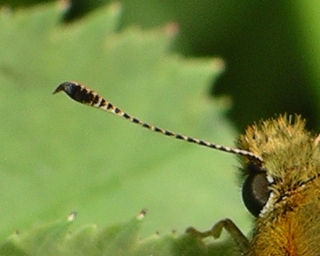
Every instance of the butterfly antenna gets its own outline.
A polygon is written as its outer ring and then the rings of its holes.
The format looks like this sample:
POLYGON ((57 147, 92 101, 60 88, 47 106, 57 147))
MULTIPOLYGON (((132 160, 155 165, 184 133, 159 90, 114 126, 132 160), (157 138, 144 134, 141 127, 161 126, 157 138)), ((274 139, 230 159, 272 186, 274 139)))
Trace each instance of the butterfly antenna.
POLYGON ((256 155, 249 151, 233 148, 223 146, 202 140, 179 134, 166 130, 144 122, 134 117, 123 111, 105 99, 94 91, 85 86, 73 81, 68 81, 60 84, 55 90, 53 94, 63 91, 71 98, 76 101, 83 104, 87 105, 109 112, 126 119, 133 123, 137 124, 143 127, 148 129, 162 134, 166 136, 171 137, 199 145, 211 148, 222 151, 244 156, 257 163, 260 164, 264 161, 260 156, 256 155))

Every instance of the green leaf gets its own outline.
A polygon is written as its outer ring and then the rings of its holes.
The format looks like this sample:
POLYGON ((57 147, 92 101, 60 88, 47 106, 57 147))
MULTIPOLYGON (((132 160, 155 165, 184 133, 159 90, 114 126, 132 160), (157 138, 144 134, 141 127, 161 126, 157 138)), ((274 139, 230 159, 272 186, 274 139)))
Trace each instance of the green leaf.
POLYGON ((126 223, 120 224, 116 224, 107 228, 99 229, 93 225, 86 225, 74 231, 69 231, 70 225, 73 221, 74 215, 65 220, 61 220, 50 224, 40 225, 35 227, 29 231, 24 233, 15 233, 7 238, 0 246, 0 255, 48 255, 61 255, 59 256, 75 255, 79 256, 84 255, 118 255, 135 255, 139 256, 148 255, 220 255, 222 253, 230 253, 232 247, 234 251, 234 244, 228 242, 228 248, 223 248, 221 242, 218 248, 213 248, 207 247, 196 238, 186 234, 178 237, 174 234, 170 234, 165 236, 154 235, 144 239, 139 239, 139 233, 145 213, 141 212, 138 216, 126 223))
POLYGON ((173 23, 153 30, 143 31, 133 26, 118 32, 122 6, 113 4, 77 22, 65 25, 59 22, 67 7, 61 4, 45 5, 12 13, 3 12, 0 17, 0 70, 1 102, 0 117, 3 123, 0 129, 2 148, 0 187, 1 210, 0 215, 1 237, 5 237, 14 230, 25 230, 34 223, 56 219, 76 210, 79 214, 75 227, 94 222, 99 226, 106 226, 125 220, 142 209, 148 209, 148 220, 143 226, 140 237, 147 236, 157 231, 164 235, 174 229, 180 235, 189 225, 201 229, 208 229, 216 222, 225 217, 233 219, 241 229, 248 230, 248 224, 245 219, 246 214, 235 183, 235 156, 172 140, 143 129, 111 115, 74 103, 62 95, 52 96, 52 92, 59 83, 68 80, 75 80, 91 87, 124 110, 144 120, 165 128, 226 145, 232 145, 235 135, 233 128, 224 117, 227 101, 212 99, 207 96, 211 82, 217 78, 224 67, 220 59, 187 59, 175 53, 170 53, 170 49, 179 28, 173 23))

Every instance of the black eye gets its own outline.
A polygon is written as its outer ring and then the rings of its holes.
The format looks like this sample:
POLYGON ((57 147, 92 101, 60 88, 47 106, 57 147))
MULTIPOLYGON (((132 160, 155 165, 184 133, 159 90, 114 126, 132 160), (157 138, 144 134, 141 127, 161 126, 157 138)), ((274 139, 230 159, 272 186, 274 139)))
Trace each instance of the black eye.
POLYGON ((246 207, 254 216, 258 216, 260 212, 266 203, 269 197, 270 192, 268 188, 268 183, 266 175, 266 171, 262 169, 254 163, 250 163, 247 167, 247 171, 249 174, 244 183, 242 189, 242 196, 244 203, 246 207))

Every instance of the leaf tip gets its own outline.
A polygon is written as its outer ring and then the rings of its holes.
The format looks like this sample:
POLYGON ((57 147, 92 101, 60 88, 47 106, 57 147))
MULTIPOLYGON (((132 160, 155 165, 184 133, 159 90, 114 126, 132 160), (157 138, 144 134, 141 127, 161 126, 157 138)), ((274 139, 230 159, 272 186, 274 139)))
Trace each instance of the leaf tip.
POLYGON ((58 7, 62 9, 62 10, 66 10, 70 8, 71 6, 71 1, 69 0, 58 0, 57 3, 58 7))
POLYGON ((147 209, 143 209, 143 211, 142 209, 138 215, 137 214, 137 219, 140 220, 144 219, 145 216, 147 211, 145 210, 147 209))
POLYGON ((67 219, 69 222, 73 222, 77 216, 77 212, 73 212, 70 214, 69 215, 67 218, 67 219))
POLYGON ((165 32, 170 36, 176 36, 179 32, 179 27, 178 23, 172 22, 168 24, 165 27, 165 32))
POLYGON ((117 1, 114 2, 109 5, 109 9, 113 12, 120 12, 122 8, 122 6, 121 2, 117 1))
POLYGON ((12 10, 10 6, 8 5, 4 5, 0 7, 0 12, 1 16, 8 16, 12 14, 12 10))
POLYGON ((219 72, 219 73, 224 71, 225 69, 225 65, 226 67, 225 61, 221 58, 215 58, 213 61, 213 67, 215 71, 219 72))

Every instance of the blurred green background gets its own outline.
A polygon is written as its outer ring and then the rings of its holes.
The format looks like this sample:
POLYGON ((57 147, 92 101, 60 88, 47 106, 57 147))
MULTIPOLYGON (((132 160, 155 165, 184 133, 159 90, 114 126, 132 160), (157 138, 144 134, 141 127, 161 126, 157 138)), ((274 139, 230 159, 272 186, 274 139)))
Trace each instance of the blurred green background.
MULTIPOLYGON (((227 1, 223 0, 197 1, 193 0, 183 1, 172 1, 122 0, 124 10, 122 20, 122 27, 134 24, 147 28, 158 26, 168 22, 175 22, 179 24, 180 34, 174 46, 176 50, 188 56, 218 56, 223 58, 227 66, 226 71, 212 91, 215 95, 228 95, 232 98, 233 106, 230 110, 229 115, 241 131, 249 124, 256 120, 272 117, 276 114, 285 112, 302 114, 308 121, 308 127, 319 131, 320 124, 318 120, 319 110, 317 102, 317 89, 320 79, 318 73, 320 45, 319 38, 320 14, 316 11, 320 4, 316 1, 281 1, 273 2, 264 0, 260 1, 227 1)), ((113 1, 94 0, 90 1, 81 0, 75 0, 64 19, 70 22, 101 6, 113 1)), ((6 1, 0 0, 1 5, 7 4, 16 8, 20 6, 29 6, 44 1, 6 1)))

